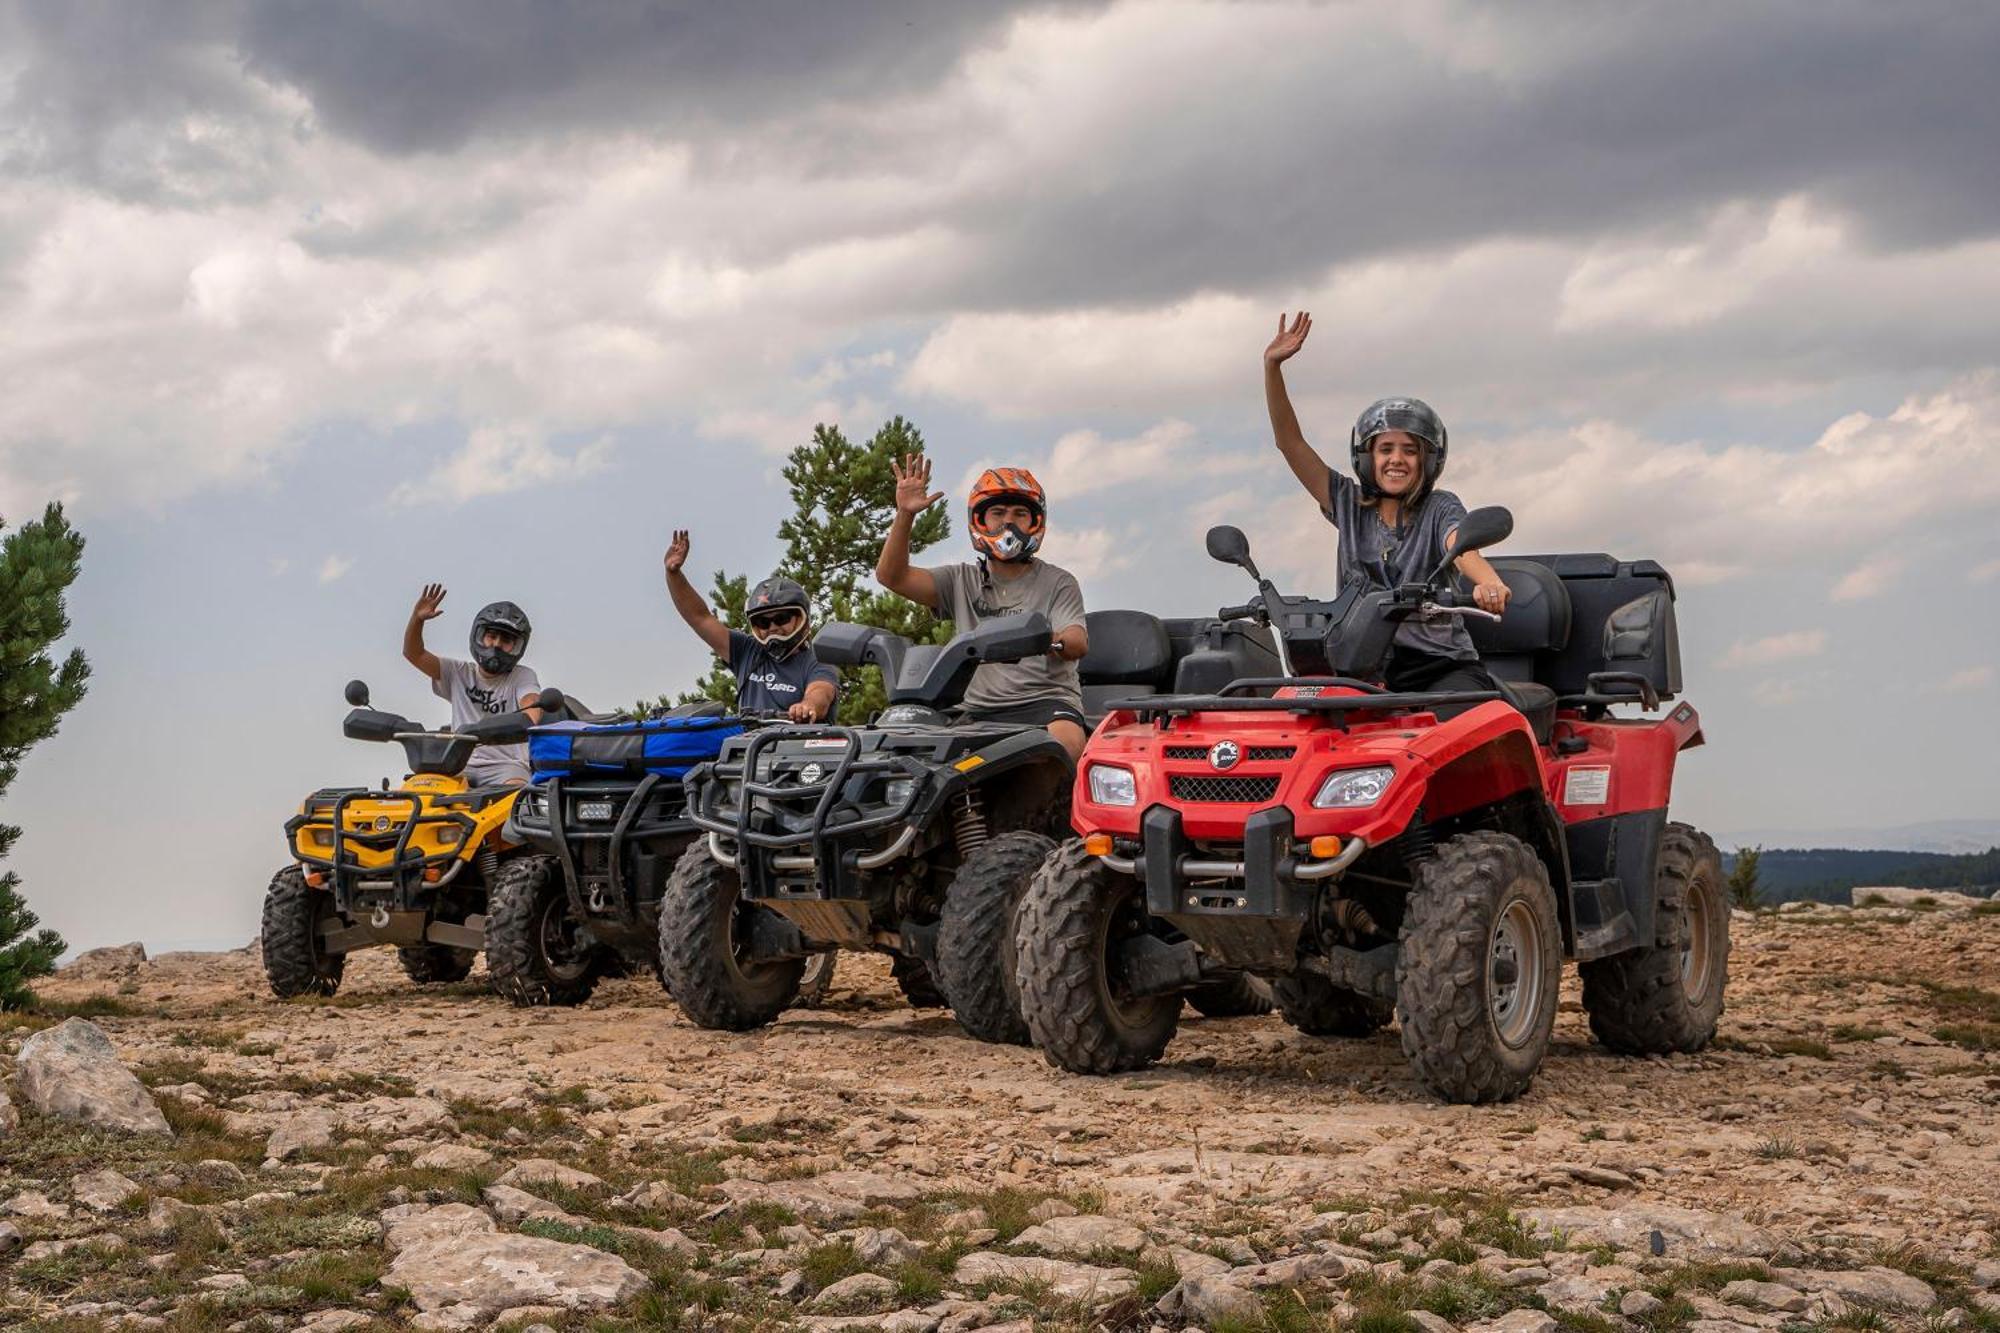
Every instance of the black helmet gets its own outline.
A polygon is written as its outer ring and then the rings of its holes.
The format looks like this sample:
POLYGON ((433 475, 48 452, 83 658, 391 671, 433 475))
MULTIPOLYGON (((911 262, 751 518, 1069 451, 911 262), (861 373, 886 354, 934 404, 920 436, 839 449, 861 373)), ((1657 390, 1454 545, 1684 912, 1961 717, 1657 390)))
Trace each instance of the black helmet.
POLYGON ((1395 397, 1377 400, 1366 408, 1357 419, 1350 437, 1351 464, 1365 499, 1374 499, 1382 494, 1374 479, 1371 445, 1375 436, 1390 430, 1401 430, 1424 441, 1431 447, 1425 451, 1421 493, 1426 494, 1435 486, 1444 468, 1448 447, 1447 431, 1440 417, 1427 403, 1417 398, 1395 397))
POLYGON ((780 659, 787 657, 804 642, 810 610, 809 597, 800 584, 782 575, 774 575, 755 585, 746 600, 746 616, 751 626, 751 632, 767 650, 780 659), (795 627, 786 635, 765 637, 754 634, 758 617, 786 609, 797 610, 798 618, 795 627))
POLYGON ((473 658, 480 669, 492 675, 503 675, 517 665, 525 653, 531 632, 531 625, 525 613, 512 601, 499 601, 483 607, 473 620, 469 638, 473 658), (512 652, 482 645, 481 638, 487 629, 499 630, 513 636, 518 640, 512 652))

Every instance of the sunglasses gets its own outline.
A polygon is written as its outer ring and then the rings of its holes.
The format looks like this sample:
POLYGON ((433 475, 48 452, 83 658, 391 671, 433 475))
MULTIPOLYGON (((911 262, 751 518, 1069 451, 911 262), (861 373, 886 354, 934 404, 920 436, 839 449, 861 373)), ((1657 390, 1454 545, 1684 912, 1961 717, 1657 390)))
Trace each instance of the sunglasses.
POLYGON ((801 614, 794 609, 777 613, 750 617, 749 624, 754 629, 777 629, 789 626, 801 618, 801 614))

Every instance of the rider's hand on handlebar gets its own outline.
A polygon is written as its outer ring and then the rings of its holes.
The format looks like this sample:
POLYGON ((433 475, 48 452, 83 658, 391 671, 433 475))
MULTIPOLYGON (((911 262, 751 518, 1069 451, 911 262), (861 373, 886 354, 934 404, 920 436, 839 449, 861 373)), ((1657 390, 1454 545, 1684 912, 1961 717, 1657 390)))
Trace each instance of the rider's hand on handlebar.
POLYGON ((1496 578, 1476 584, 1473 591, 1473 602, 1477 608, 1497 616, 1503 614, 1511 598, 1511 590, 1502 579, 1496 578))
POLYGON ((819 721, 816 710, 812 704, 802 701, 790 706, 787 711, 788 720, 795 723, 813 723, 819 721))

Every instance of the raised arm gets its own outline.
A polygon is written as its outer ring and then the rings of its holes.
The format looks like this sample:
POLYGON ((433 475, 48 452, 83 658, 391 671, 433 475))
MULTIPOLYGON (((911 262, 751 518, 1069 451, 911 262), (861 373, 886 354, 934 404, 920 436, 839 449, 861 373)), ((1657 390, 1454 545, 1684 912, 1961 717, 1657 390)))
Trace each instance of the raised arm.
POLYGON ((703 598, 684 575, 683 567, 691 545, 689 530, 676 530, 664 557, 665 580, 672 601, 678 613, 718 658, 729 660, 729 631, 727 626, 711 612, 703 598))
POLYGON ((933 610, 937 610, 937 589, 929 571, 910 565, 910 540, 915 519, 944 496, 942 492, 930 492, 931 462, 923 455, 910 455, 899 461, 891 460, 896 483, 896 512, 874 571, 878 582, 887 589, 933 610))
POLYGON ((403 641, 403 654, 406 660, 435 682, 442 678, 442 661, 427 649, 424 642, 424 623, 442 614, 441 605, 447 591, 442 584, 428 584, 423 589, 414 606, 406 626, 403 641))
POLYGON ((1288 326, 1284 315, 1279 316, 1277 334, 1264 351, 1264 383, 1267 406, 1276 445, 1293 473, 1323 510, 1330 505, 1328 465, 1307 441, 1290 400, 1282 371, 1282 363, 1302 349, 1310 330, 1312 317, 1302 310, 1288 326))

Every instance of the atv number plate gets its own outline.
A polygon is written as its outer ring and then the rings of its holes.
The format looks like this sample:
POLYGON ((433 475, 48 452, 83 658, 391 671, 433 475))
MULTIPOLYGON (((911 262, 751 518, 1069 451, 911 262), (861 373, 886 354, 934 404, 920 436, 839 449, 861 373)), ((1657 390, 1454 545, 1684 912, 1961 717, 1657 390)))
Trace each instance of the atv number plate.
POLYGON ((577 816, 580 820, 603 822, 613 819, 614 806, 611 800, 588 800, 579 802, 577 806, 577 816))

